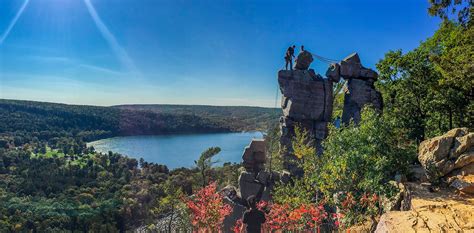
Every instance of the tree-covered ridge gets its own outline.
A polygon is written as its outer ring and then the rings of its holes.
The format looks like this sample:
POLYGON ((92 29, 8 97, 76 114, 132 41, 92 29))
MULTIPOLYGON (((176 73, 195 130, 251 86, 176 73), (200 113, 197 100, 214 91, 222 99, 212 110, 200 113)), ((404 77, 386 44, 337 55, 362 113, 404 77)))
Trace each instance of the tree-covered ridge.
POLYGON ((269 123, 277 121, 279 113, 276 109, 251 107, 228 107, 206 106, 176 106, 158 105, 151 109, 130 106, 116 107, 108 107, 73 105, 28 101, 9 100, 1 99, 0 104, 0 133, 15 132, 30 132, 37 133, 39 138, 51 138, 61 134, 69 134, 82 136, 85 141, 93 140, 99 138, 121 135, 136 135, 201 132, 223 132, 264 129, 269 123))
POLYGON ((121 109, 136 110, 144 110, 164 114, 195 115, 223 124, 229 124, 233 130, 246 130, 265 129, 277 122, 276 120, 281 114, 281 110, 273 108, 254 107, 248 106, 221 106, 199 105, 178 105, 156 104, 139 104, 135 105, 123 105, 113 106, 121 109), (229 120, 235 122, 228 122, 229 120))

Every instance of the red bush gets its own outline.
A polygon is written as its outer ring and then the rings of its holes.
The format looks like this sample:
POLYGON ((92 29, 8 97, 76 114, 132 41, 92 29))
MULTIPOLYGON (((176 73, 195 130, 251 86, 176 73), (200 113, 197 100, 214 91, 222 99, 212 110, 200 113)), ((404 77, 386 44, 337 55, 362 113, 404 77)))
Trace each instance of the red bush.
POLYGON ((230 205, 224 203, 221 195, 216 190, 217 186, 215 182, 202 189, 195 193, 194 197, 188 198, 184 198, 185 203, 190 211, 191 217, 191 224, 198 229, 198 232, 213 232, 217 229, 220 231, 225 217, 231 213, 232 209, 230 205))

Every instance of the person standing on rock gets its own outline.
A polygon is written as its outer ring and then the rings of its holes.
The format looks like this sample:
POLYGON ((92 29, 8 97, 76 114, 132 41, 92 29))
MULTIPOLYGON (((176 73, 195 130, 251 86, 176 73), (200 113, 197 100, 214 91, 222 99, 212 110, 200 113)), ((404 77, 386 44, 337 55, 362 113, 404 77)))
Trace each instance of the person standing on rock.
POLYGON ((294 51, 296 46, 294 45, 292 46, 291 46, 287 49, 285 57, 286 64, 285 65, 286 70, 288 70, 288 65, 290 65, 290 70, 294 69, 293 68, 293 63, 292 61, 295 56, 294 55, 294 51))
POLYGON ((247 199, 248 204, 250 208, 250 209, 245 212, 243 216, 243 222, 246 226, 246 232, 249 233, 261 233, 261 226, 266 220, 265 215, 262 211, 257 208, 256 203, 256 197, 254 196, 249 196, 247 199))

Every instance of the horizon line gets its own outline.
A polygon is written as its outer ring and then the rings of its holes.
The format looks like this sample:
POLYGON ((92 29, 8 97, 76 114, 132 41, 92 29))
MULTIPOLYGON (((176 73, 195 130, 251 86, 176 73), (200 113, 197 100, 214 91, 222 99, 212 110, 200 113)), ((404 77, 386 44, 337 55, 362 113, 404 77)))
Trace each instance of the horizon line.
POLYGON ((156 105, 179 106, 192 106, 215 107, 251 107, 258 108, 277 109, 281 109, 281 107, 272 107, 245 105, 222 105, 200 104, 191 104, 169 103, 125 103, 110 105, 105 105, 83 104, 73 103, 63 102, 59 102, 43 101, 39 100, 23 99, 16 99, 0 98, 0 101, 6 100, 7 101, 14 101, 33 102, 40 103, 57 104, 61 105, 80 106, 103 107, 108 107, 131 106, 147 106, 145 105, 151 106, 156 105))

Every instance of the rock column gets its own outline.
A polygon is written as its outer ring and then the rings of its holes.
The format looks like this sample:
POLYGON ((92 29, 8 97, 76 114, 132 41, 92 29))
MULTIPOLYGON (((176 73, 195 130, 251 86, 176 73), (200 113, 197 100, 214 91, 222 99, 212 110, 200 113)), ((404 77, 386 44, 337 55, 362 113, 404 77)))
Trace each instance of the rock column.
POLYGON ((294 163, 294 157, 292 154, 292 141, 295 135, 295 127, 298 126, 310 133, 311 143, 316 147, 318 152, 322 152, 321 142, 327 135, 327 124, 331 121, 333 97, 333 80, 324 79, 310 68, 309 70, 292 70, 294 71, 282 70, 278 72, 278 80, 282 96, 281 106, 283 111, 283 115, 280 119, 281 136, 280 141, 281 148, 284 153, 285 163, 285 167, 293 174, 300 172, 294 163))
POLYGON ((377 79, 378 75, 374 70, 363 67, 357 53, 355 53, 350 55, 340 62, 340 64, 334 64, 337 68, 341 77, 347 81, 344 89, 345 93, 344 98, 344 105, 342 119, 342 123, 348 124, 352 120, 356 123, 360 122, 361 111, 364 106, 369 104, 373 106, 375 109, 382 110, 383 104, 381 93, 375 89, 374 83, 377 79))

